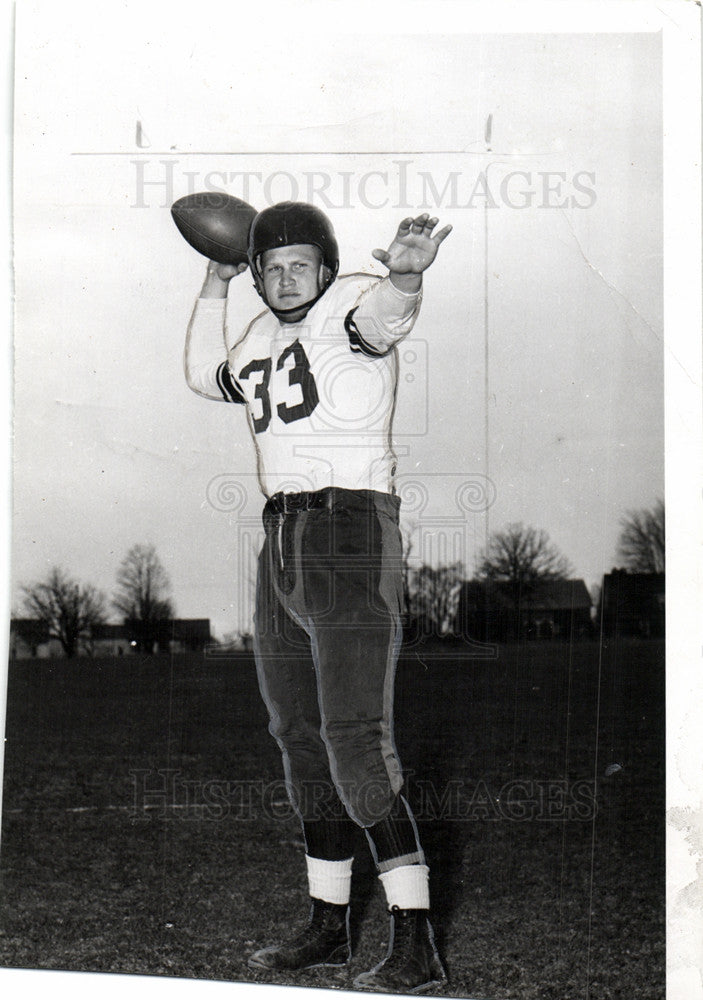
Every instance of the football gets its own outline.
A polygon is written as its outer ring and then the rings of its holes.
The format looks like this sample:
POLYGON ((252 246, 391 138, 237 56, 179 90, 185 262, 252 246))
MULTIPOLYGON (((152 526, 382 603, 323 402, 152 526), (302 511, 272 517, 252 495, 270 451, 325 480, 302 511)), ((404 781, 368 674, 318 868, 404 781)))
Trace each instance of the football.
POLYGON ((248 239, 251 224, 257 212, 252 206, 240 199, 221 192, 199 192, 179 198, 171 208, 172 217, 181 235, 198 252, 208 258, 224 264, 238 264, 247 262, 248 239))

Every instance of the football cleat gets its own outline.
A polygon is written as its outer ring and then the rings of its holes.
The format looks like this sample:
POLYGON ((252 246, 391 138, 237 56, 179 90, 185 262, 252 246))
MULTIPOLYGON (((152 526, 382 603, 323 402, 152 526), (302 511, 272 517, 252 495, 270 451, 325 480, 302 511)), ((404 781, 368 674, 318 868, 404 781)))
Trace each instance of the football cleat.
POLYGON ((286 942, 259 950, 247 960, 250 968, 283 971, 299 971, 327 966, 342 966, 348 963, 351 957, 351 950, 349 930, 349 906, 339 905, 313 898, 308 923, 299 933, 286 942))
POLYGON ((426 910, 402 910, 397 907, 391 907, 391 926, 389 948, 385 959, 371 970, 358 976, 353 983, 354 988, 372 991, 411 994, 420 994, 447 984, 447 976, 436 949, 432 930, 426 910))

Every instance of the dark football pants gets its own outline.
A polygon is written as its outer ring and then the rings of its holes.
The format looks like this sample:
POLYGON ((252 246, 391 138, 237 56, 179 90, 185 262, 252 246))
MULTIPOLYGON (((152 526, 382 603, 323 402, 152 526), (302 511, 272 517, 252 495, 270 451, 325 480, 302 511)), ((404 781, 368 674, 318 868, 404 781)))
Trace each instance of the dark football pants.
MULTIPOLYGON (((309 842, 321 819, 320 835, 334 823, 342 843, 348 841, 348 817, 367 830, 377 824, 394 839, 393 815, 398 815, 402 775, 392 736, 393 681, 401 638, 402 556, 398 524, 399 498, 382 492, 329 489, 316 493, 272 498, 263 510, 266 536, 259 560, 255 625, 255 648, 260 689, 269 711, 271 732, 281 748, 289 797, 305 828, 308 852, 320 856, 350 856, 339 843, 336 849, 327 842, 325 854, 309 842)), ((391 851, 407 865, 424 860, 414 833, 402 835, 391 851)))

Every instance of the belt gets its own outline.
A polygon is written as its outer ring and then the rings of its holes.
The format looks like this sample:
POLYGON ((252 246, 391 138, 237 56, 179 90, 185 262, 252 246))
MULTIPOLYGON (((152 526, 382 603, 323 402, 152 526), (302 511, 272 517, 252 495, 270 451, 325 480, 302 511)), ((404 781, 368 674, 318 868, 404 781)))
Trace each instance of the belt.
POLYGON ((264 513, 285 514, 295 513, 317 509, 332 509, 336 491, 333 487, 328 487, 321 490, 295 493, 287 493, 279 492, 270 497, 264 507, 264 513))

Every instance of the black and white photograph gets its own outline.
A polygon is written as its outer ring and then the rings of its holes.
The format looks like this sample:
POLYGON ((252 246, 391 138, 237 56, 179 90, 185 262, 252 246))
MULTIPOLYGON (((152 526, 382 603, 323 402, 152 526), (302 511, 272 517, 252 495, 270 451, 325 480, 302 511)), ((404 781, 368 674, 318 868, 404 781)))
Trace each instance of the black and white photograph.
POLYGON ((7 20, 7 166, 5 559, 0 717, 4 726, 0 860, 0 983, 10 996, 40 988, 53 995, 290 996, 289 988, 493 1000, 686 1000, 703 997, 700 744, 701 448, 700 4, 686 1, 582 3, 300 3, 173 5, 20 0, 7 20))

